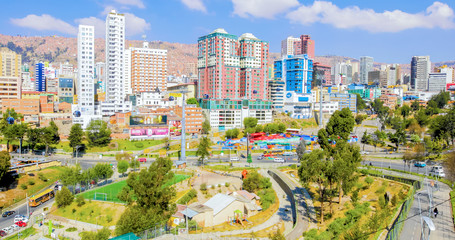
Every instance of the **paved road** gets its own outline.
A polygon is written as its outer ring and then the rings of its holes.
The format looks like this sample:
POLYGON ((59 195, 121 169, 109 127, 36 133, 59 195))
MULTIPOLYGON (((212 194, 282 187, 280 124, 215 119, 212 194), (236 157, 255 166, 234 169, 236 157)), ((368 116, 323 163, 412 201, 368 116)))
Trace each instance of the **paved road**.
MULTIPOLYGON (((27 214, 27 206, 25 203, 13 209, 16 213, 6 218, 3 218, 3 216, 0 220, 0 229, 10 226, 14 224, 14 216, 19 214, 22 215, 26 216, 27 214)), ((51 207, 54 200, 55 199, 51 199, 51 200, 37 207, 31 207, 30 209, 30 213, 32 213, 36 211, 45 207, 51 207)))

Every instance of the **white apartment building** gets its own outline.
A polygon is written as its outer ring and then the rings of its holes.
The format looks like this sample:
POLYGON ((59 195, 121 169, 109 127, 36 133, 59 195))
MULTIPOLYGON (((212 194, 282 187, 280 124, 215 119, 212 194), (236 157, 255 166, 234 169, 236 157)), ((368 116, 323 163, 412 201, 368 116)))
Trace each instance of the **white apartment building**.
POLYGON ((283 40, 282 39, 281 46, 281 58, 285 57, 289 55, 294 55, 294 43, 300 41, 300 38, 297 38, 290 36, 283 40))
POLYGON ((131 48, 129 49, 125 49, 124 54, 123 60, 124 72, 124 90, 125 94, 132 94, 133 92, 131 86, 131 48))
POLYGON ((360 65, 359 78, 359 82, 363 84, 368 84, 368 72, 373 71, 373 58, 368 56, 364 56, 360 58, 360 65))
POLYGON ((79 25, 78 40, 78 56, 77 54, 78 68, 77 95, 79 111, 81 112, 81 115, 93 115, 94 113, 94 47, 94 26, 79 25))
POLYGON ((105 116, 110 116, 117 112, 126 112, 131 110, 131 102, 126 102, 125 99, 126 98, 124 77, 124 62, 125 26, 125 18, 124 14, 117 13, 114 9, 106 16, 106 44, 105 48, 106 62, 106 97, 105 101, 101 106, 101 114, 105 116))
POLYGON ((415 91, 424 91, 428 89, 428 78, 431 71, 431 65, 430 56, 413 56, 411 62, 411 84, 415 91))

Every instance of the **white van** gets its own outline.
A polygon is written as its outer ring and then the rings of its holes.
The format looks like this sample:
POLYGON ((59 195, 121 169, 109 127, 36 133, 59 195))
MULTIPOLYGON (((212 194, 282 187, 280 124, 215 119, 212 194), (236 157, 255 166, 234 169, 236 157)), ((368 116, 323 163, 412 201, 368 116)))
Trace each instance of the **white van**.
POLYGON ((229 160, 233 161, 237 161, 241 160, 237 157, 231 157, 231 159, 229 160))
POLYGON ((283 163, 286 161, 282 158, 274 158, 274 162, 283 163))

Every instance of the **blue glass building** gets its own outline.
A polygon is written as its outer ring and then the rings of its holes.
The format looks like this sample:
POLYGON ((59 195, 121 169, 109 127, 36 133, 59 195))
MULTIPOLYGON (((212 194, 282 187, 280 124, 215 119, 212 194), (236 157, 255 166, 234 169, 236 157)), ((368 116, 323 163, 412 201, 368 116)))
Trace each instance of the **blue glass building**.
POLYGON ((284 81, 286 84, 286 91, 293 91, 297 93, 311 93, 313 74, 313 60, 308 57, 305 53, 304 55, 289 55, 285 58, 274 62, 274 71, 275 79, 284 81))
POLYGON ((37 63, 35 66, 35 90, 39 92, 45 92, 46 90, 46 80, 45 76, 44 63, 37 63))

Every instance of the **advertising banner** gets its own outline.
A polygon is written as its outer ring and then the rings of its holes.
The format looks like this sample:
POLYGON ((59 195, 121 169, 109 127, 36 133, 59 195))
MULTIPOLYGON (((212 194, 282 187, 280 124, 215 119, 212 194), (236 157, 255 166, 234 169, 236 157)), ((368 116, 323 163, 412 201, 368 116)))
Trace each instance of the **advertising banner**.
POLYGON ((155 137, 164 136, 168 135, 169 131, 169 129, 167 128, 150 128, 148 129, 130 129, 130 136, 133 138, 150 138, 155 137))

